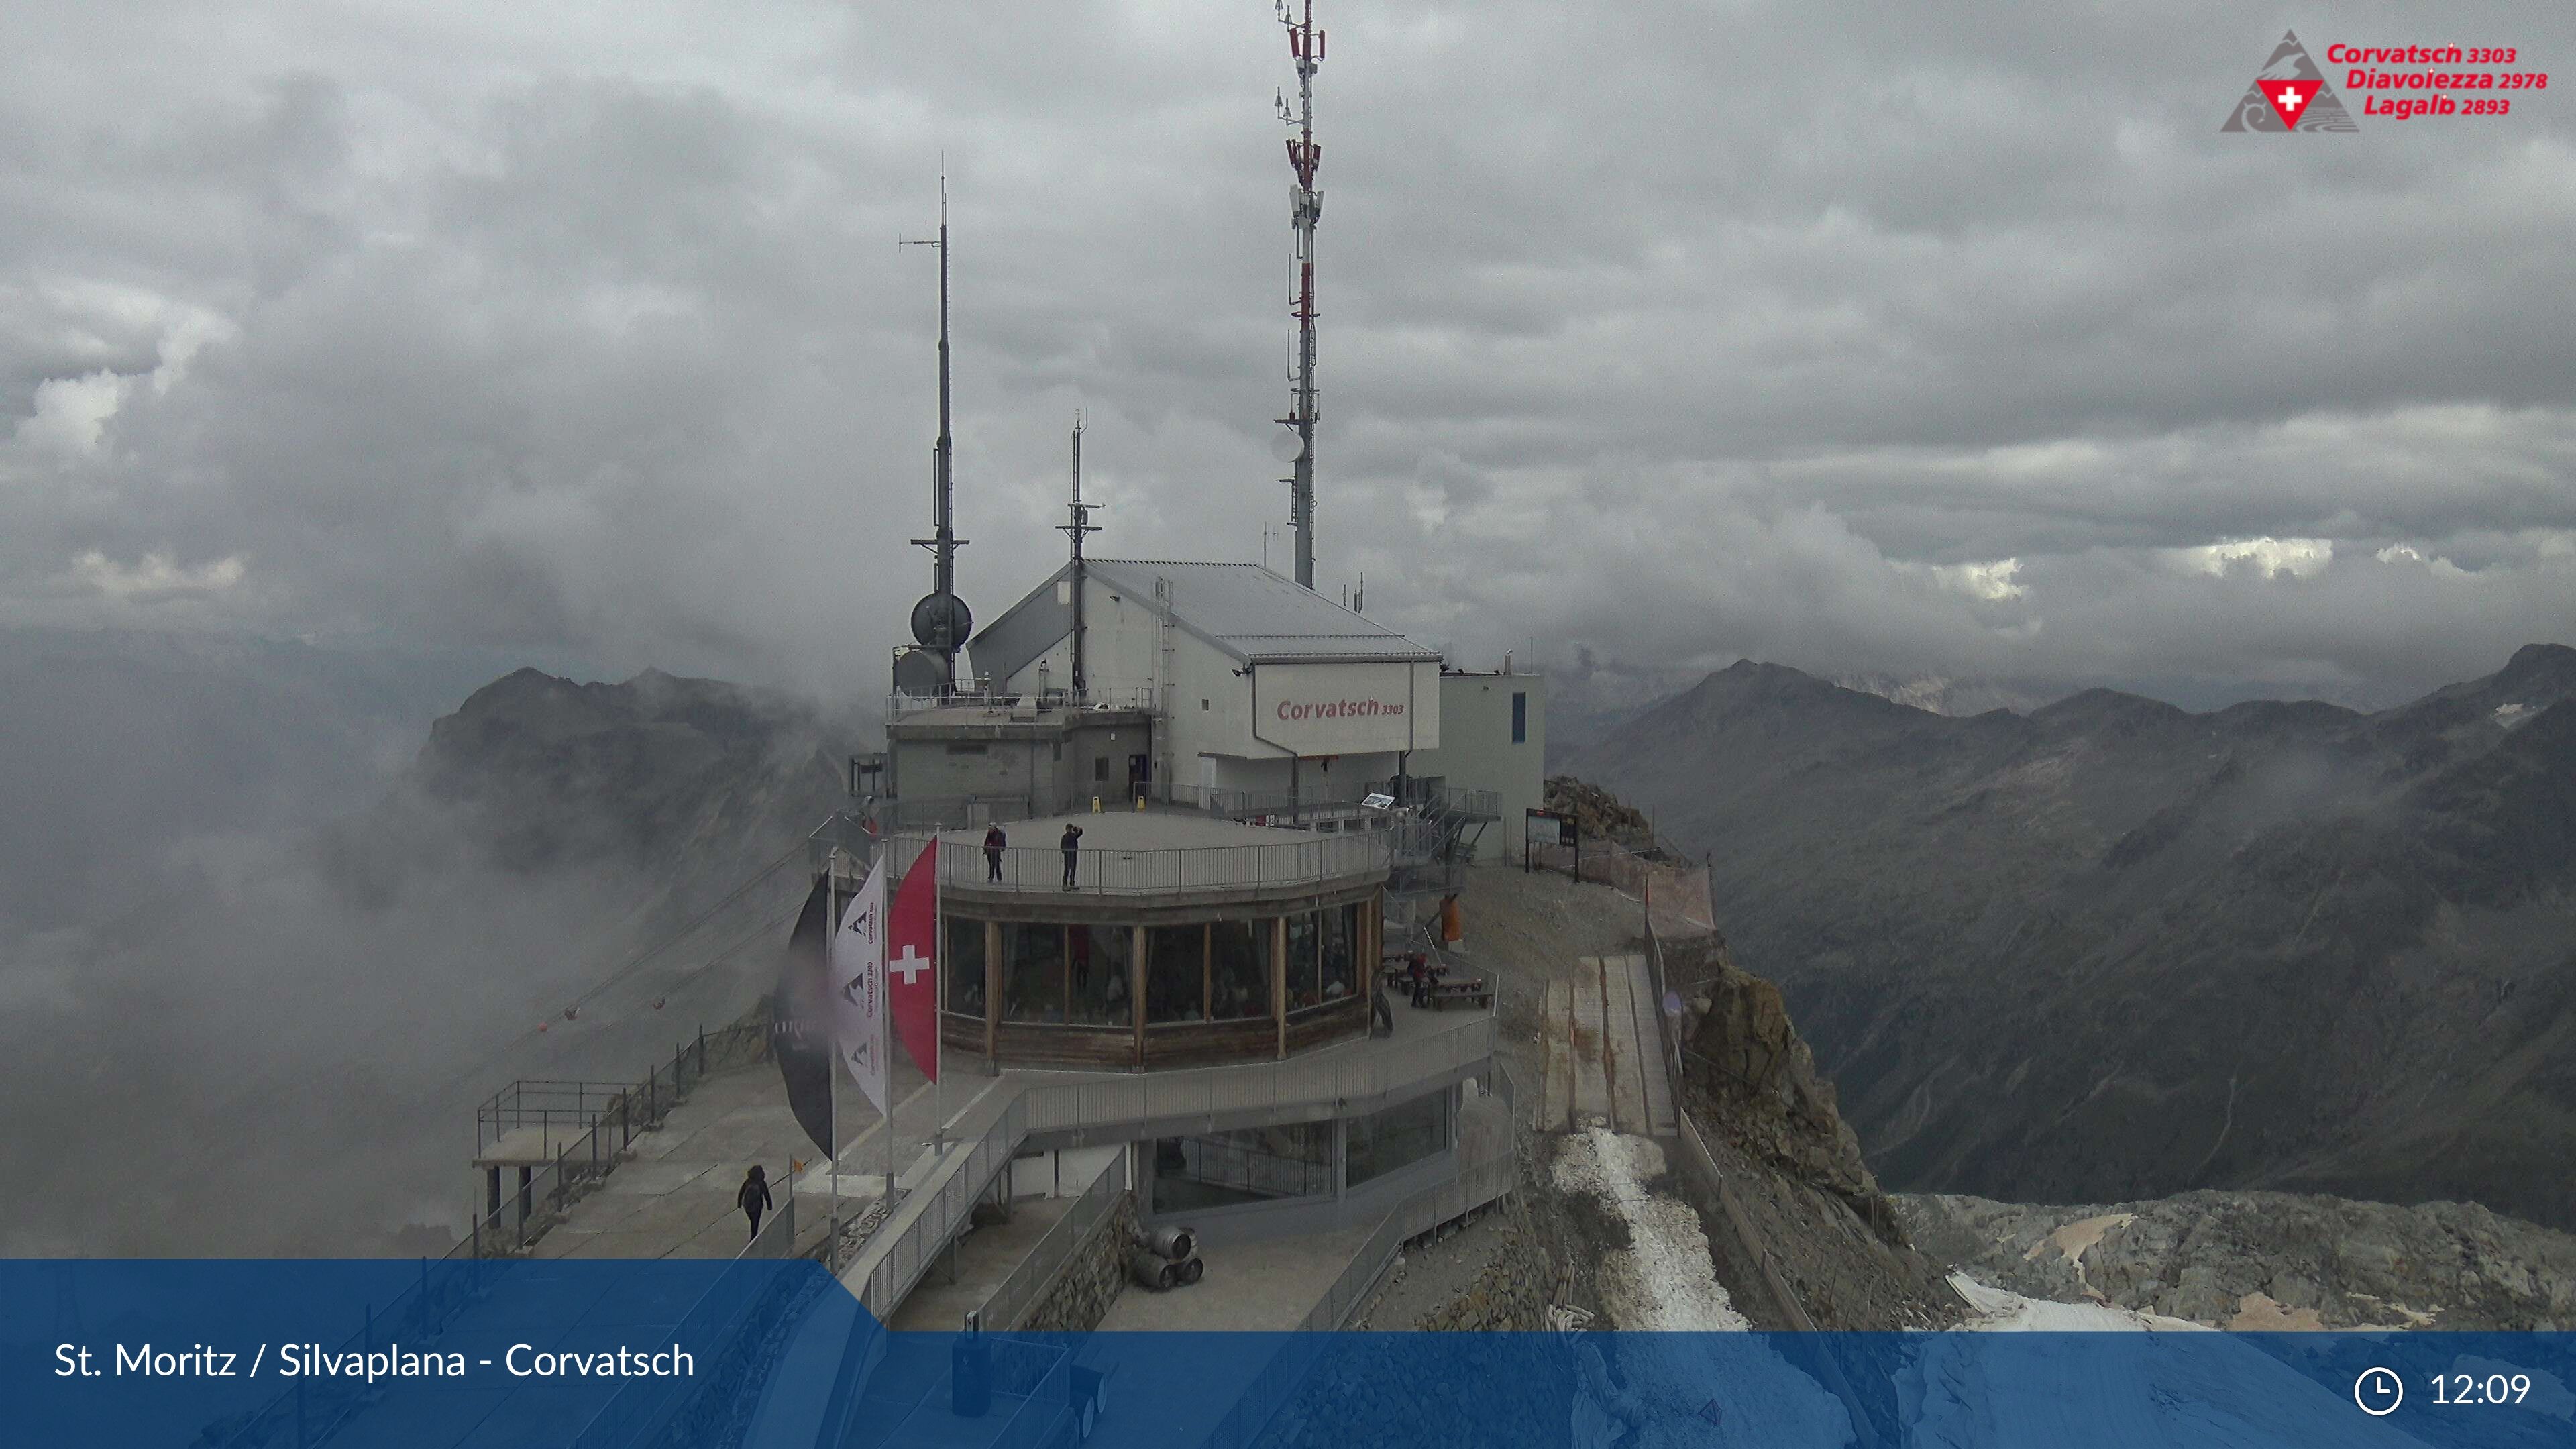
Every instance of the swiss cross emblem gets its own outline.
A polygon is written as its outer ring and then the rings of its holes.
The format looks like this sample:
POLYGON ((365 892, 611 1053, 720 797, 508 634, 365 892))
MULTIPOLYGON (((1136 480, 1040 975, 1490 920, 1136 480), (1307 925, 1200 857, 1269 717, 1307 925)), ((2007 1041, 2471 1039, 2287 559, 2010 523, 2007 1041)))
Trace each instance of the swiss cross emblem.
POLYGON ((2262 80, 2258 85, 2274 111, 2288 128, 2296 129, 2305 108, 2321 87, 2322 80, 2262 80))

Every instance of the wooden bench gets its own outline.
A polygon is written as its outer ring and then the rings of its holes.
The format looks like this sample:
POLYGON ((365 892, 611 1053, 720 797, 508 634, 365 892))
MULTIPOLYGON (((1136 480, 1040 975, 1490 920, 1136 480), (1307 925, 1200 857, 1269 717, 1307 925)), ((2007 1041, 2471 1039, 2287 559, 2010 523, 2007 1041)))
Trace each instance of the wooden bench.
POLYGON ((1492 1008, 1494 993, 1492 987, 1480 978, 1467 980, 1435 983, 1429 987, 1426 994, 1426 1003, 1434 1009, 1443 1009, 1453 1001, 1468 1001, 1479 1007, 1488 1009, 1492 1008))

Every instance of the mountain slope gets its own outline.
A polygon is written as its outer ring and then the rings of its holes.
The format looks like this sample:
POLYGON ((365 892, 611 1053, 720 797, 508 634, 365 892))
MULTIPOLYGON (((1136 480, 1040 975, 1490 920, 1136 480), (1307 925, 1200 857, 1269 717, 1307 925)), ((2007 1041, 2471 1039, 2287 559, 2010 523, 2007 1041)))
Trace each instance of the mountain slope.
POLYGON ((1746 968, 1779 980, 1890 1186, 2028 1201, 2120 1201, 2212 1186, 2299 1189, 2402 1201, 2461 1197, 2562 1227, 2576 1222, 2562 1179, 2576 1127, 2576 650, 2533 645, 2495 675, 2368 716, 2321 703, 2254 703, 2200 716, 2111 690, 2086 691, 2025 715, 1936 716, 1769 665, 1739 664, 1629 723, 1578 761, 1575 771, 1652 810, 1664 834, 1710 856, 1719 912, 1746 968))

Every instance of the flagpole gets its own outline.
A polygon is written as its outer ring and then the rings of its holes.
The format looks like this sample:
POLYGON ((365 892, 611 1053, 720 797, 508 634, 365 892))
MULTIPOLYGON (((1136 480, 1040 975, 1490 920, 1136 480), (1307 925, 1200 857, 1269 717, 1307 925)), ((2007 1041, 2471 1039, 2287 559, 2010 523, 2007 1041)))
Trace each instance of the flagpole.
POLYGON ((940 873, 945 858, 935 833, 931 844, 933 927, 932 954, 933 996, 931 1019, 935 1124, 934 1133, 934 1151, 944 1154, 946 1117, 944 1109, 943 1034, 940 1013, 944 1000, 945 942, 940 873))
MULTIPOLYGON (((834 1269, 838 1246, 838 1183, 837 1156, 839 1141, 837 1122, 837 1080, 842 1071, 838 1054, 835 1050, 828 1082, 830 1104, 827 1131, 832 1142, 825 1163, 830 1184, 825 1260, 827 1271, 834 1269)), ((835 937, 839 924, 839 906, 837 888, 837 866, 839 847, 835 845, 827 857, 827 898, 830 903, 827 943, 835 937)))
MULTIPOLYGON (((884 1064, 884 1113, 883 1130, 886 1141, 887 1166, 884 1198, 889 1216, 893 1211, 896 1189, 896 1112, 897 1096, 892 1069, 891 1042, 891 973, 882 947, 878 952, 880 1016, 880 1059, 884 1064)), ((895 883, 888 890, 889 902, 899 895, 900 885, 895 883)), ((890 931, 880 935, 880 940, 890 946, 890 931)), ((892 912, 889 904, 887 917, 890 924, 892 912)))

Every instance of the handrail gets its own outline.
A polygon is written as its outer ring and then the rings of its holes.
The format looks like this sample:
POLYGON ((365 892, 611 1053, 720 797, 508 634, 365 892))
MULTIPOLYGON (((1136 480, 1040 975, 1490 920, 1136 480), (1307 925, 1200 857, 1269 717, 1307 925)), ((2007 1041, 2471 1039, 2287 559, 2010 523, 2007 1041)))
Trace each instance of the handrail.
MULTIPOLYGON (((706 1032, 679 1046, 668 1064, 651 1069, 645 1082, 625 1085, 591 1113, 583 1130, 556 1149, 550 1137, 544 1144, 552 1156, 501 1202, 476 1207, 465 1239, 474 1257, 495 1257, 525 1250, 547 1231, 568 1206, 619 1164, 638 1132, 652 1129, 706 1076, 731 1064, 748 1047, 747 1061, 760 1061, 768 1052, 768 1024, 752 1023, 706 1032)), ((507 1114, 563 1110, 520 1106, 532 1088, 542 1101, 548 1089, 577 1088, 579 1102, 592 1100, 586 1093, 602 1084, 530 1081, 503 1088, 478 1111, 478 1153, 485 1125, 498 1126, 507 1114)))
MULTIPOLYGON (((465 1306, 482 1295, 490 1267, 469 1255, 470 1239, 461 1241, 439 1260, 421 1259, 421 1277, 379 1311, 370 1310, 361 1328, 338 1343, 339 1352, 370 1352, 378 1343, 406 1337, 417 1347, 434 1343, 465 1306)), ((297 1380, 298 1387, 271 1398, 221 1442, 225 1449, 246 1449, 280 1442, 319 1445, 377 1396, 364 1378, 319 1377, 297 1380)))
POLYGON ((1130 1190, 1125 1152, 1114 1157, 1058 1221, 1054 1223, 980 1306, 977 1321, 988 1331, 1014 1331, 1055 1282, 1061 1270, 1073 1261, 1099 1225, 1115 1210, 1116 1203, 1130 1190))
MULTIPOLYGON (((943 888, 1099 895, 1151 894, 1236 887, 1248 889, 1308 885, 1340 877, 1384 874, 1392 862, 1389 844, 1373 834, 1297 835, 1276 842, 1147 848, 1088 845, 1073 851, 1071 884, 1066 884, 1066 853, 1055 844, 1006 846, 999 849, 999 880, 993 879, 992 852, 979 847, 942 850, 938 872, 943 888)), ((900 838, 927 841, 928 834, 905 831, 900 838)))
POLYGON ((861 1259, 874 1256, 856 1290, 861 1303, 884 1316, 912 1289, 981 1194, 1029 1137, 1040 1134, 1077 1146, 1102 1133, 1123 1141, 1172 1129, 1215 1130, 1220 1124, 1367 1114, 1392 1096, 1470 1075, 1493 1061, 1496 1021, 1489 1012, 1479 1023, 1365 1051, 1170 1073, 1102 1074, 1069 1081, 997 1083, 1012 1095, 986 1098, 959 1135, 971 1141, 950 1148, 950 1161, 965 1153, 961 1167, 937 1170, 941 1186, 927 1199, 916 1193, 901 1202, 861 1249, 861 1259))
MULTIPOLYGON (((1202 1441, 1203 1449, 1238 1449, 1252 1444, 1332 1341, 1323 1335, 1342 1328, 1387 1270, 1404 1244, 1448 1221, 1507 1196, 1517 1187, 1518 1159, 1510 1153, 1470 1168, 1455 1179, 1425 1187, 1396 1206, 1252 1382, 1235 1404, 1202 1441)), ((1498 1060, 1492 1062, 1494 1089, 1516 1114, 1516 1089, 1508 1069, 1498 1060)))
POLYGON ((913 1190, 896 1203, 857 1250, 862 1259, 873 1251, 878 1257, 854 1293, 862 1305, 881 1319, 888 1316, 925 1273, 938 1251, 969 1216, 971 1207, 1007 1167, 1019 1142, 1027 1135, 1024 1098, 1015 1095, 1002 1103, 993 1119, 967 1143, 953 1145, 941 1163, 959 1163, 927 1198, 913 1190))
POLYGON ((783 1191, 774 1210, 760 1229, 735 1256, 737 1261, 786 1259, 795 1256, 794 1246, 798 1234, 794 1183, 796 1175, 792 1172, 782 1174, 783 1191))
MULTIPOLYGON (((339 1345, 364 1351, 393 1335, 408 1334, 416 1344, 432 1341, 486 1285, 489 1269, 483 1260, 505 1254, 498 1219, 510 1211, 508 1205, 489 1214, 478 1212, 471 1228, 437 1261, 422 1259, 422 1277, 339 1345)), ((641 1087, 628 1087, 593 1114, 584 1136, 567 1145, 516 1197, 522 1210, 516 1246, 524 1248, 551 1223, 533 1208, 541 1197, 552 1211, 566 1205, 578 1187, 614 1168, 617 1152, 599 1156, 611 1125, 623 1130, 632 1124, 641 1087)), ((290 1436, 299 1444, 321 1445, 371 1398, 364 1381, 325 1377, 271 1400, 224 1441, 225 1449, 265 1444, 290 1436)), ((748 1037, 766 1043, 766 1026, 707 1032, 676 1050, 669 1071, 658 1068, 647 1078, 671 1084, 657 1102, 666 1109, 706 1074, 706 1064, 748 1037)), ((478 1109, 478 1152, 482 1128, 525 1113, 562 1110, 525 1106, 526 1099, 573 1088, 576 1101, 586 1101, 599 1083, 529 1080, 505 1086, 478 1109)), ((795 1231, 793 1180, 780 1207, 738 1257, 791 1257, 795 1231)))

